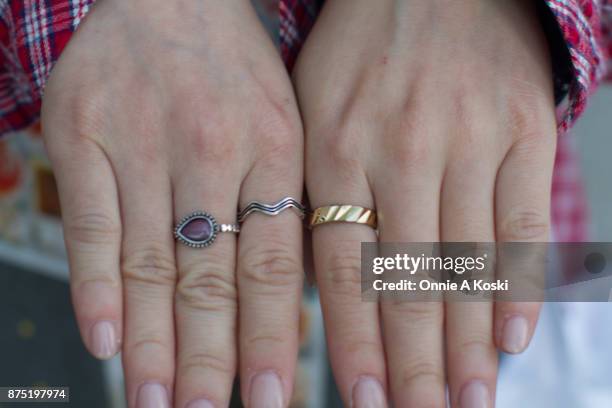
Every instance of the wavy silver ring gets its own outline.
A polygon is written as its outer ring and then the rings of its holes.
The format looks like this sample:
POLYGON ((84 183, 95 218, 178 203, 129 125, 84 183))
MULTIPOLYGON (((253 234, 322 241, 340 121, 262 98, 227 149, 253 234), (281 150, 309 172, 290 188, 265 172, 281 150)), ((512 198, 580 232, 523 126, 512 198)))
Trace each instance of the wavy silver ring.
POLYGON ((298 201, 291 197, 286 197, 274 204, 266 204, 255 201, 250 202, 246 207, 239 212, 238 217, 238 222, 243 223, 244 221, 251 213, 258 212, 271 216, 277 215, 289 208, 293 208, 297 213, 300 218, 304 218, 306 211, 303 205, 298 201))

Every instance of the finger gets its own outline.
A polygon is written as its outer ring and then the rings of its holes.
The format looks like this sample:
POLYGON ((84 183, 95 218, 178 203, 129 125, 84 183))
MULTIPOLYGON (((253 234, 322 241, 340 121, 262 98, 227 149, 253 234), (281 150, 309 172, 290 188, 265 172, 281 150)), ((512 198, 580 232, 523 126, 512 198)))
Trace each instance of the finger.
MULTIPOLYGON (((548 242, 550 232, 550 203, 553 165, 555 148, 555 139, 546 135, 555 135, 553 124, 539 136, 522 139, 510 150, 499 170, 496 189, 496 206, 495 210, 497 241, 508 241, 548 242)), ((539 302, 497 302, 495 312, 495 335, 498 348, 509 353, 520 353, 527 347, 535 329, 540 307, 539 302)), ((539 273, 540 269, 536 267, 537 270, 521 271, 518 278, 526 282, 541 279, 537 276, 531 277, 527 275, 539 273)), ((513 273, 511 270, 504 273, 513 273)))
MULTIPOLYGON (((178 242, 176 248, 179 279, 176 290, 175 308, 177 340, 176 407, 206 407, 210 406, 219 407, 228 406, 237 363, 236 344, 236 332, 237 296, 235 275, 236 237, 233 233, 219 232, 211 245, 204 248, 190 248, 178 242)), ((174 206, 177 219, 197 211, 204 211, 212 215, 220 225, 235 223, 239 188, 241 177, 233 170, 233 166, 199 160, 189 165, 189 161, 185 162, 186 169, 200 169, 196 172, 174 170, 174 206)))
POLYGON ((165 171, 155 164, 147 161, 131 161, 123 166, 117 166, 117 173, 121 174, 120 189, 124 230, 122 253, 122 271, 124 286, 125 312, 125 341, 123 357, 128 401, 131 407, 171 407, 174 378, 174 350, 173 297, 176 278, 176 271, 172 233, 172 206, 170 181, 165 171))
POLYGON ((71 292, 77 320, 82 337, 89 351, 97 358, 106 359, 116 354, 120 346, 122 335, 122 288, 119 270, 119 262, 121 239, 121 224, 115 179, 111 166, 104 153, 95 143, 82 140, 58 145, 52 142, 53 136, 49 135, 47 146, 57 180, 61 204, 64 233, 70 266, 71 292))
MULTIPOLYGON (((240 371, 243 400, 250 408, 270 408, 287 406, 291 395, 298 349, 299 315, 303 279, 302 254, 302 220, 291 208, 276 216, 269 216, 259 213, 250 214, 242 225, 239 243, 237 275, 240 310, 239 323, 240 339, 239 343, 240 371)), ((253 200, 271 204, 287 196, 300 200, 302 185, 302 167, 300 157, 287 156, 281 159, 256 163, 244 181, 241 193, 241 209, 253 200)), ((290 154, 301 156, 297 147, 290 154)))
MULTIPOLYGON (((382 300, 381 307, 385 348, 387 358, 391 392, 394 406, 403 407, 419 407, 423 406, 440 407, 445 406, 445 378, 444 355, 443 302, 419 300, 382 300)), ((439 187, 441 180, 441 172, 434 169, 426 173, 418 174, 411 169, 409 175, 393 180, 374 177, 374 180, 386 180, 380 184, 375 181, 375 195, 381 220, 379 227, 381 246, 386 242, 436 242, 440 239, 438 234, 439 218, 439 187)))
MULTIPOLYGON (((493 336, 493 304, 489 301, 472 301, 459 295, 445 305, 446 322, 448 378, 450 395, 453 407, 492 407, 494 401, 497 370, 497 356, 493 336)), ((441 229, 442 242, 493 242, 495 237, 494 224, 494 199, 493 195, 497 162, 495 157, 477 159, 467 154, 459 154, 463 159, 454 161, 448 166, 442 188, 441 229)))
MULTIPOLYGON (((331 363, 340 393, 347 406, 358 407, 386 407, 386 369, 378 313, 378 306, 376 302, 363 301, 361 297, 361 242, 376 242, 376 234, 370 227, 363 225, 336 223, 314 227, 312 234, 316 278, 319 289, 331 363)), ((349 204, 373 208, 373 200, 365 175, 359 171, 338 171, 334 166, 318 161, 315 166, 310 166, 307 177, 309 197, 313 208, 324 205, 349 204)))

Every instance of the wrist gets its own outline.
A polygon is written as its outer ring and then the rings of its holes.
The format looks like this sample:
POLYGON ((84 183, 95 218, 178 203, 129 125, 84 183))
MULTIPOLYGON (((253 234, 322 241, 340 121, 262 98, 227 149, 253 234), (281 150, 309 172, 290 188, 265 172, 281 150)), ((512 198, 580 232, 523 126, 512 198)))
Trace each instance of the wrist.
MULTIPOLYGON (((335 24, 359 26, 361 31, 393 32, 398 33, 421 32, 431 36, 462 36, 466 34, 485 37, 492 31, 512 30, 513 31, 526 30, 530 32, 541 31, 541 26, 538 16, 537 3, 532 0, 514 0, 502 1, 480 0, 430 0, 426 1, 416 0, 382 0, 374 2, 369 0, 326 0, 323 16, 333 14, 335 24)), ((409 40, 407 37, 400 37, 401 41, 409 40)))
POLYGON ((89 31, 90 35, 102 41, 126 48, 125 52, 134 52, 130 47, 138 47, 138 55, 156 58, 165 52, 180 53, 184 55, 195 55, 211 49, 229 51, 234 50, 239 53, 238 49, 241 44, 240 37, 245 35, 254 37, 253 32, 263 29, 249 0, 206 1, 198 0, 186 0, 178 2, 163 0, 98 0, 78 31, 89 31))
POLYGON ((123 21, 126 25, 145 28, 152 33, 158 32, 168 34, 172 33, 181 34, 190 34, 206 30, 211 31, 219 29, 227 30, 234 26, 239 27, 256 15, 249 0, 233 0, 215 1, 187 0, 178 2, 163 0, 97 0, 94 8, 106 9, 106 18, 111 18, 117 21, 123 21))

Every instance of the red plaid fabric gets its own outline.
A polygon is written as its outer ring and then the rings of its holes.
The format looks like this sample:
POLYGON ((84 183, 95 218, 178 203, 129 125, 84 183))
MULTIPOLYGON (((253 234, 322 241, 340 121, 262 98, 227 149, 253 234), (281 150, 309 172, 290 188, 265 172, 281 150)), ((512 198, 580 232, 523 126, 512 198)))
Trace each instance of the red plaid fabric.
POLYGON ((16 1, 0 0, 0 134, 26 127, 38 119, 43 87, 54 64, 91 5, 96 0, 22 0, 16 1))
POLYGON ((569 133, 564 133, 559 136, 553 174, 551 206, 552 239, 557 242, 581 242, 589 240, 589 214, 578 161, 574 145, 574 140, 569 133))
POLYGON ((607 23, 612 16, 612 0, 546 0, 547 4, 554 14, 558 22, 569 49, 575 76, 573 81, 570 85, 569 98, 569 103, 562 106, 563 110, 559 127, 561 132, 565 132, 583 111, 586 105, 586 100, 605 73, 610 55, 605 52, 612 43, 605 44, 606 38, 602 36, 602 31, 610 27, 602 25, 602 21, 607 23))
MULTIPOLYGON (((37 120, 44 86, 50 72, 65 46, 95 0, 0 0, 0 135, 22 128, 37 120)), ((559 106, 559 133, 563 135, 584 109, 588 97, 600 79, 610 75, 607 62, 612 56, 612 0, 544 0, 556 18, 568 48, 573 68, 574 77, 569 86, 567 101, 559 106)), ((553 185, 553 204, 552 215, 556 241, 582 240, 586 237, 585 226, 587 217, 576 160, 569 138, 560 135, 553 185)), ((280 32, 280 49, 287 66, 291 69, 324 0, 279 0, 280 32)))
POLYGON ((280 32, 280 50, 284 60, 289 70, 292 69, 301 48, 316 19, 323 0, 279 0, 280 32))

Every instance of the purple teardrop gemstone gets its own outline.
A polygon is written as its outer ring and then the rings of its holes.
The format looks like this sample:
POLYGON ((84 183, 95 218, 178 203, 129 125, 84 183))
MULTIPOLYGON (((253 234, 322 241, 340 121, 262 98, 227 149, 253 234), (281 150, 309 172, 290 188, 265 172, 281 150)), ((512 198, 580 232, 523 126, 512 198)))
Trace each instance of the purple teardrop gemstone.
POLYGON ((194 218, 183 226, 180 231, 183 236, 188 239, 197 242, 204 242, 212 236, 212 226, 210 222, 203 218, 194 218))

